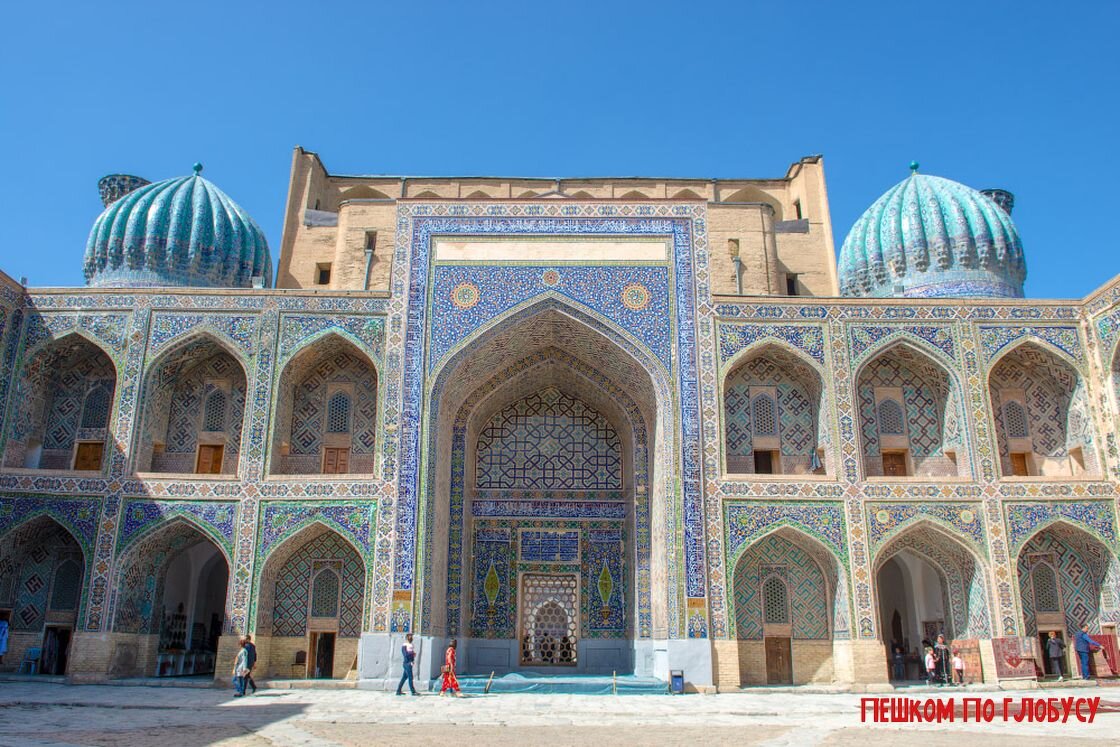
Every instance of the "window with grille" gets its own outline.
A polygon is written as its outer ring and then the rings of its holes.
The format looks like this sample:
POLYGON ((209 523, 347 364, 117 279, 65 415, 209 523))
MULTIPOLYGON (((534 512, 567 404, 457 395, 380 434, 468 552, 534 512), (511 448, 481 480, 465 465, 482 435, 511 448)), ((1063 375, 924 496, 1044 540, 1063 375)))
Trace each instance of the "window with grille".
POLYGON ((777 408, 773 397, 768 394, 757 394, 752 401, 752 411, 753 431, 756 435, 765 436, 777 436, 777 408))
POLYGON ((80 566, 74 560, 68 560, 60 564, 56 572, 50 602, 50 609, 60 611, 71 611, 77 608, 82 578, 82 572, 80 566))
POLYGON ((1036 612, 1060 612, 1060 601, 1055 573, 1052 567, 1047 564, 1038 564, 1032 572, 1032 580, 1034 591, 1036 612))
POLYGON ((1007 437, 1015 439, 1029 437, 1029 429, 1026 411, 1024 407, 1017 401, 1009 401, 1004 405, 1003 412, 1004 427, 1007 437))
POLYGON ((331 396, 328 402, 327 413, 327 433, 348 433, 350 429, 350 409, 351 403, 349 395, 343 392, 338 392, 331 396))
POLYGON ((878 414, 880 433, 886 435, 905 435, 905 427, 903 410, 900 404, 894 399, 885 399, 879 405, 878 414))
POLYGON ((336 617, 339 613, 339 603, 340 579, 334 571, 328 568, 320 571, 315 577, 313 581, 311 599, 311 617, 336 617))
POLYGON ((223 431, 225 427, 226 397, 225 393, 221 389, 216 389, 210 393, 206 400, 204 411, 203 426, 203 431, 223 431))
POLYGON ((84 402, 81 420, 81 427, 91 429, 106 428, 108 422, 110 406, 110 390, 107 384, 101 383, 92 388, 87 394, 84 402))
POLYGON ((763 587, 763 608, 764 622, 772 624, 789 624, 790 620, 788 600, 788 593, 786 585, 782 580, 776 577, 771 577, 766 580, 763 587))

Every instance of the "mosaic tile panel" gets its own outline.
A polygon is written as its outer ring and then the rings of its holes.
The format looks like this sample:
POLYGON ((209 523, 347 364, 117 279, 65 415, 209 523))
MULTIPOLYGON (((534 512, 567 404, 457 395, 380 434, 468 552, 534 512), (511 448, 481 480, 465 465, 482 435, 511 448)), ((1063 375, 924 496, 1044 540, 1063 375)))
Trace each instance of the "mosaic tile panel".
POLYGON ((557 267, 532 265, 437 265, 433 270, 431 312, 439 324, 433 324, 428 357, 428 372, 432 372, 448 353, 469 337, 483 323, 542 293, 568 298, 603 315, 639 340, 669 369, 673 367, 669 280, 669 269, 665 266, 590 266, 566 265, 557 267), (455 290, 465 286, 481 289, 476 300, 467 304, 456 298, 455 290), (626 296, 637 293, 636 287, 642 289, 637 303, 626 296))
POLYGON ((148 354, 149 359, 153 359, 167 349, 182 343, 190 337, 202 332, 220 339, 246 358, 254 353, 254 344, 257 334, 257 315, 209 314, 187 314, 164 312, 157 312, 152 314, 151 331, 148 354))
POLYGON ((1073 360, 1080 361, 1084 359, 1077 327, 1067 326, 1060 327, 1046 326, 1031 327, 989 326, 982 325, 978 328, 985 360, 990 361, 1007 346, 1025 337, 1041 340, 1068 354, 1073 360))
POLYGON ((777 535, 770 535, 753 545, 741 555, 735 567, 733 585, 735 636, 742 640, 761 640, 763 636, 763 619, 762 586, 768 576, 778 575, 788 588, 790 610, 792 614, 792 637, 796 639, 829 639, 828 609, 830 596, 825 577, 814 559, 797 545, 777 535))
POLYGON ((282 365, 306 346, 321 338, 332 334, 341 336, 351 342, 377 362, 381 361, 384 355, 384 338, 385 326, 383 317, 341 315, 337 314, 311 315, 283 314, 281 320, 279 358, 282 365))
POLYGON ((341 605, 338 616, 338 636, 343 637, 357 637, 362 630, 363 596, 365 585, 365 567, 361 557, 350 544, 332 532, 326 532, 304 544, 279 570, 276 580, 271 635, 276 636, 305 636, 307 629, 313 572, 315 563, 330 562, 337 563, 337 569, 341 578, 341 605))
POLYGON ((899 532, 917 522, 925 520, 932 521, 952 530, 971 541, 973 548, 982 554, 986 552, 985 532, 979 506, 975 503, 888 503, 868 502, 867 507, 867 523, 871 547, 873 551, 899 532))
POLYGON ((853 364, 863 360, 871 351, 883 349, 884 340, 907 339, 920 344, 925 343, 945 354, 951 360, 957 357, 951 328, 944 326, 886 326, 852 325, 849 329, 849 340, 851 347, 853 364))
POLYGON ((1040 529, 1056 521, 1064 521, 1084 528, 1111 548, 1117 547, 1115 509, 1111 501, 1047 501, 1035 503, 1010 502, 1005 505, 1008 542, 1013 555, 1029 537, 1040 529))
POLYGON ((276 546, 303 528, 317 522, 337 531, 350 540, 364 552, 369 553, 373 547, 377 505, 375 501, 287 502, 268 501, 263 506, 260 519, 259 556, 264 557, 276 546))
POLYGON ((129 546, 134 540, 152 529, 177 517, 185 517, 193 525, 201 529, 228 553, 232 553, 238 506, 237 502, 129 500, 125 502, 122 512, 122 520, 118 542, 118 553, 129 546))
POLYGON ((734 360, 740 352, 763 340, 780 340, 808 355, 819 363, 824 364, 824 333, 820 326, 810 325, 756 324, 721 322, 717 324, 718 336, 718 349, 721 367, 734 360))

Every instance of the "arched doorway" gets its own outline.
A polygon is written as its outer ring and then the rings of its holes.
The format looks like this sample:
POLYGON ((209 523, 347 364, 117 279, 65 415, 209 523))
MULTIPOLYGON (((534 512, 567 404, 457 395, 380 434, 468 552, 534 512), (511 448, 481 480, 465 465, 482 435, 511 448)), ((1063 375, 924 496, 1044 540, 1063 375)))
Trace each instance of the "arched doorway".
POLYGON ((985 568, 978 556, 961 541, 929 522, 920 522, 902 531, 879 550, 874 565, 880 636, 886 650, 891 679, 915 680, 923 678, 925 648, 935 642, 938 635, 944 635, 947 643, 956 641, 964 656, 976 659, 965 663, 971 680, 980 681, 982 677, 979 660, 979 640, 991 638, 992 625, 985 568), (894 657, 896 646, 904 651, 903 676, 899 677, 894 657))
POLYGON ((373 472, 376 450, 378 378, 376 368, 368 356, 347 339, 335 334, 329 334, 304 347, 286 364, 280 376, 276 392, 270 472, 274 474, 368 474, 373 472))
POLYGON ((101 472, 107 463, 111 443, 109 423, 113 407, 116 379, 116 370, 111 358, 98 346, 78 333, 70 333, 41 347, 32 353, 19 375, 11 396, 15 405, 4 455, 5 467, 101 472))
POLYGON ((258 584, 256 639, 260 658, 258 667, 273 678, 294 678, 341 679, 346 677, 355 663, 364 610, 366 567, 359 551, 338 532, 320 523, 314 523, 295 533, 270 553, 265 561, 258 584))
POLYGON ((222 344, 209 335, 200 335, 162 354, 152 366, 146 378, 143 416, 135 461, 136 471, 160 473, 236 474, 239 461, 246 395, 246 376, 241 362, 222 344))
MULTIPOLYGON (((1090 634, 1104 642, 1116 661, 1116 627, 1118 600, 1120 596, 1120 564, 1115 553, 1089 532, 1065 522, 1057 522, 1041 528, 1021 546, 1017 559, 1018 586, 1026 635, 1039 637, 1041 651, 1046 652, 1045 643, 1051 630, 1068 643, 1084 623, 1090 625, 1090 634)), ((1106 663, 1098 659, 1092 663, 1094 672, 1102 674, 1110 671, 1106 663)), ((1046 660, 1044 674, 1058 675, 1046 660)), ((1065 675, 1076 672, 1076 666, 1071 667, 1066 663, 1065 675)), ((1073 646, 1067 645, 1067 655, 1073 646)))
POLYGON ((586 673, 634 672, 636 646, 666 627, 666 534, 650 531, 668 520, 662 510, 668 489, 654 473, 655 455, 671 432, 658 417, 665 392, 636 357, 575 310, 550 302, 528 307, 462 349, 442 369, 433 387, 429 455, 451 455, 425 462, 428 502, 422 525, 431 550, 424 569, 420 630, 429 634, 461 637, 461 661, 468 671, 554 670, 559 666, 586 673))
POLYGON ((989 374, 989 387, 1000 459, 1000 473, 1005 477, 1048 476, 1087 476, 1099 473, 1087 392, 1078 371, 1056 354, 1031 341, 1020 345, 1000 358, 989 374))
POLYGON ((969 466, 964 450, 964 419, 960 410, 961 398, 958 383, 933 357, 907 342, 901 342, 882 350, 864 364, 858 373, 856 389, 864 474, 868 477, 904 477, 969 476, 969 466))
POLYGON ((8 623, 8 649, 3 658, 4 668, 15 669, 28 653, 38 649, 38 656, 29 656, 38 662, 38 673, 49 675, 68 674, 70 645, 76 626, 83 593, 86 567, 82 548, 69 531, 47 516, 40 516, 24 523, 0 538, 0 619, 8 623))
POLYGON ((226 619, 229 566, 227 554, 210 536, 187 520, 174 519, 130 544, 121 555, 112 614, 114 632, 130 636, 119 636, 110 669, 110 675, 167 677, 212 675, 215 671, 218 642, 226 619))
POLYGON ((818 541, 795 529, 783 527, 757 540, 742 551, 735 563, 731 594, 734 630, 739 650, 741 685, 827 683, 834 680, 833 641, 848 638, 849 619, 847 587, 843 572, 834 555, 818 541))

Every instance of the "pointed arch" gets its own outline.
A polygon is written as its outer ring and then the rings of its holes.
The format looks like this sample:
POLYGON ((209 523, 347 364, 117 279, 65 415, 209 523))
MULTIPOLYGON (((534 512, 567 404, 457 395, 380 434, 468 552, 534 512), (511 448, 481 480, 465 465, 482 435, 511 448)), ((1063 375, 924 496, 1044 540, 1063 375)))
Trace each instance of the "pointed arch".
POLYGON ((289 354, 274 382, 270 453, 268 468, 270 474, 367 474, 375 471, 380 410, 381 382, 377 362, 368 349, 347 330, 328 328, 308 338, 289 354), (349 428, 345 431, 331 431, 331 404, 341 393, 350 401, 347 416, 349 428))
POLYGON ((721 383, 722 442, 725 468, 728 474, 756 474, 768 468, 772 474, 793 474, 830 473, 834 458, 828 446, 831 442, 824 378, 818 364, 803 352, 781 340, 764 339, 750 345, 736 355, 725 368, 721 383), (754 408, 760 396, 772 404, 773 412, 767 422, 770 427, 762 428, 754 408), (761 463, 756 455, 761 452, 771 455, 761 463))
POLYGON ((485 200, 489 199, 493 199, 491 195, 481 190, 474 190, 464 198, 470 200, 481 199, 485 200))
MULTIPOLYGON (((340 637, 357 638, 363 630, 368 592, 368 566, 360 547, 344 534, 321 520, 315 519, 291 532, 283 541, 275 545, 259 562, 255 587, 258 591, 250 617, 255 632, 261 637, 302 637, 315 616, 313 612, 322 611, 314 606, 314 582, 320 573, 328 570, 338 576, 340 597, 336 631, 340 637)), ((274 661, 272 667, 287 663, 274 661)))
POLYGON ((970 475, 968 421, 965 413, 962 382, 950 363, 930 346, 912 339, 896 337, 871 352, 857 368, 854 377, 863 473, 868 477, 910 475, 924 477, 953 476, 963 477, 970 475), (892 398, 900 405, 905 417, 902 433, 883 432, 879 419, 881 402, 892 398))
MULTIPOLYGON (((610 400, 619 417, 607 416, 616 427, 625 423, 627 433, 636 428, 635 419, 648 426, 643 436, 627 436, 636 454, 637 446, 656 452, 673 436, 666 418, 671 411, 668 384, 661 364, 638 343, 564 297, 546 294, 526 302, 479 330, 469 340, 436 364, 431 380, 428 435, 430 441, 420 454, 464 454, 478 420, 503 407, 509 400, 541 389, 541 384, 570 382, 582 399, 599 389, 608 392, 599 402, 610 400), (619 404, 628 396, 638 403, 636 410, 619 404)), ((466 507, 469 501, 460 486, 471 483, 464 474, 453 473, 452 464, 471 463, 453 456, 451 460, 425 457, 422 465, 420 538, 431 550, 422 554, 425 564, 418 574, 420 624, 427 630, 445 631, 443 619, 436 619, 433 610, 446 608, 449 628, 465 623, 462 595, 470 588, 469 567, 445 560, 449 557, 470 557, 472 553, 455 550, 457 541, 473 541, 466 507), (450 537, 438 534, 435 527, 451 523, 450 537)), ((663 510, 667 486, 655 477, 643 481, 639 494, 631 478, 621 487, 626 501, 648 501, 653 509, 640 511, 643 521, 663 510)), ((656 552, 650 552, 647 527, 635 528, 639 538, 626 544, 627 574, 637 564, 643 569, 659 562, 656 552)), ((639 636, 652 630, 651 613, 639 612, 659 605, 645 596, 636 600, 637 615, 625 624, 639 636)), ((643 454, 640 461, 647 464, 655 462, 643 454)), ((626 580, 625 588, 634 589, 633 580, 626 580)))
POLYGON ((924 620, 934 620, 936 608, 940 606, 947 638, 991 638, 994 627, 986 559, 976 551, 969 541, 929 518, 923 517, 896 533, 875 552, 872 565, 880 636, 886 636, 890 628, 884 605, 882 573, 889 562, 900 557, 912 559, 907 565, 910 579, 907 591, 916 598, 924 594, 924 604, 913 602, 909 597, 911 647, 926 633, 918 625, 924 620), (922 581, 920 568, 923 563, 936 574, 940 581, 940 590, 929 589, 928 578, 922 581))
POLYGON ((118 372, 116 362, 103 344, 82 328, 76 327, 61 335, 35 346, 25 355, 6 405, 10 402, 7 438, 4 443, 3 466, 59 470, 103 470, 112 447, 111 415, 115 406, 118 372), (105 422, 102 426, 83 428, 81 421, 83 407, 90 390, 107 386, 105 422))
POLYGON ((440 195, 435 192, 431 190, 426 190, 421 192, 414 196, 414 199, 442 199, 440 195))
POLYGON ((638 190, 629 190, 617 199, 628 200, 642 200, 651 199, 648 195, 638 190))
MULTIPOLYGON (((0 534, 0 605, 12 611, 10 624, 13 630, 40 631, 47 620, 48 610, 59 610, 77 615, 80 605, 84 604, 85 578, 88 574, 91 555, 79 540, 80 535, 53 515, 45 511, 23 517, 23 521, 0 534), (61 608, 52 604, 64 565, 72 570, 62 581, 73 600, 73 605, 61 608)), ((15 657, 15 651, 10 651, 9 656, 15 657)))
POLYGON ((993 360, 987 371, 987 385, 1001 475, 1005 477, 1038 475, 1069 476, 1095 475, 1100 471, 1096 434, 1086 382, 1079 365, 1067 354, 1044 340, 1028 337, 1007 346, 993 360), (1026 424, 1020 424, 1018 418, 1020 411, 1026 416, 1026 424))
POLYGON ((1115 550, 1086 528, 1064 518, 1054 517, 1038 525, 1021 545, 1015 555, 1019 597, 1026 634, 1036 634, 1039 630, 1064 625, 1066 636, 1071 636, 1086 622, 1094 629, 1104 621, 1120 621, 1120 561, 1115 550), (1040 609, 1036 597, 1034 573, 1040 565, 1049 566, 1056 578, 1060 608, 1057 612, 1040 609))
POLYGON ((531 190, 527 190, 518 195, 518 199, 525 199, 537 197, 539 194, 538 192, 531 190))
POLYGON ((237 346, 220 333, 207 327, 200 327, 193 330, 166 347, 151 360, 144 374, 139 425, 136 430, 133 465, 136 472, 187 473, 198 472, 204 461, 199 455, 205 451, 206 457, 203 472, 231 475, 237 472, 247 411, 248 377, 245 357, 237 346), (209 404, 217 393, 224 399, 220 429, 211 428, 209 404))
MULTIPOLYGON (((194 569, 192 556, 198 551, 204 555, 208 551, 225 565, 226 589, 220 594, 223 601, 221 617, 228 618, 230 588, 228 582, 232 567, 231 552, 226 540, 216 530, 188 514, 177 514, 149 527, 118 548, 112 579, 108 617, 113 632, 147 635, 159 633, 166 630, 168 614, 192 616, 192 600, 198 589, 191 590, 192 578, 197 579, 200 569, 194 569), (173 564, 183 568, 185 556, 186 570, 169 580, 168 573, 173 564)), ((189 639, 194 633, 193 623, 183 622, 187 627, 177 632, 189 639)))
POLYGON ((721 199, 720 202, 727 203, 762 203, 767 205, 773 210, 774 216, 774 220, 778 221, 782 220, 783 213, 781 203, 772 195, 754 186, 746 186, 736 191, 729 196, 721 199))
POLYGON ((587 199, 585 200, 595 199, 592 194, 584 190, 579 190, 571 195, 571 198, 576 199, 587 199))
POLYGON ((686 188, 680 190, 673 195, 671 199, 680 199, 703 200, 704 198, 691 189, 686 188))

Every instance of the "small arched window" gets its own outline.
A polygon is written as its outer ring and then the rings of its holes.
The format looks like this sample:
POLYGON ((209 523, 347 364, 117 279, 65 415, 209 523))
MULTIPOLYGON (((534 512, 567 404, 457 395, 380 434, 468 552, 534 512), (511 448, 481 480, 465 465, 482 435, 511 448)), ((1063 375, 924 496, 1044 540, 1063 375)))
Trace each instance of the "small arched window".
POLYGON ((227 397, 221 389, 215 389, 207 397, 204 410, 203 425, 203 431, 224 431, 225 427, 225 421, 227 397))
POLYGON ((350 433, 350 407, 351 403, 349 395, 343 392, 337 392, 329 398, 327 409, 327 433, 350 433))
POLYGON ((905 426, 903 410, 900 404, 895 399, 885 399, 879 405, 878 410, 879 428, 882 435, 905 435, 905 426))
POLYGON ((1017 401, 1012 400, 1007 402, 1003 408, 1003 414, 1004 426, 1007 437, 1012 439, 1029 438, 1029 429, 1027 415, 1024 407, 1017 401))
POLYGON ((772 576, 765 581, 762 591, 763 603, 763 617, 765 623, 774 624, 790 624, 788 597, 788 590, 784 581, 777 577, 772 576))
POLYGON ((1032 583, 1034 591, 1035 612, 1060 612, 1060 600, 1055 573, 1049 564, 1042 563, 1036 566, 1032 573, 1032 583))
POLYGON ((81 418, 81 428, 97 429, 107 427, 110 407, 110 387, 105 383, 99 383, 89 390, 85 398, 81 418))
POLYGON ((82 571, 78 563, 72 560, 66 560, 58 566, 55 575, 50 601, 50 609, 58 611, 72 611, 77 608, 82 579, 82 571))
POLYGON ((755 396, 752 400, 752 411, 753 431, 755 435, 764 436, 777 436, 777 409, 775 401, 771 395, 762 393, 755 396))
POLYGON ((310 609, 312 617, 336 617, 339 613, 340 580, 337 574, 332 570, 328 568, 321 571, 313 578, 310 609))

